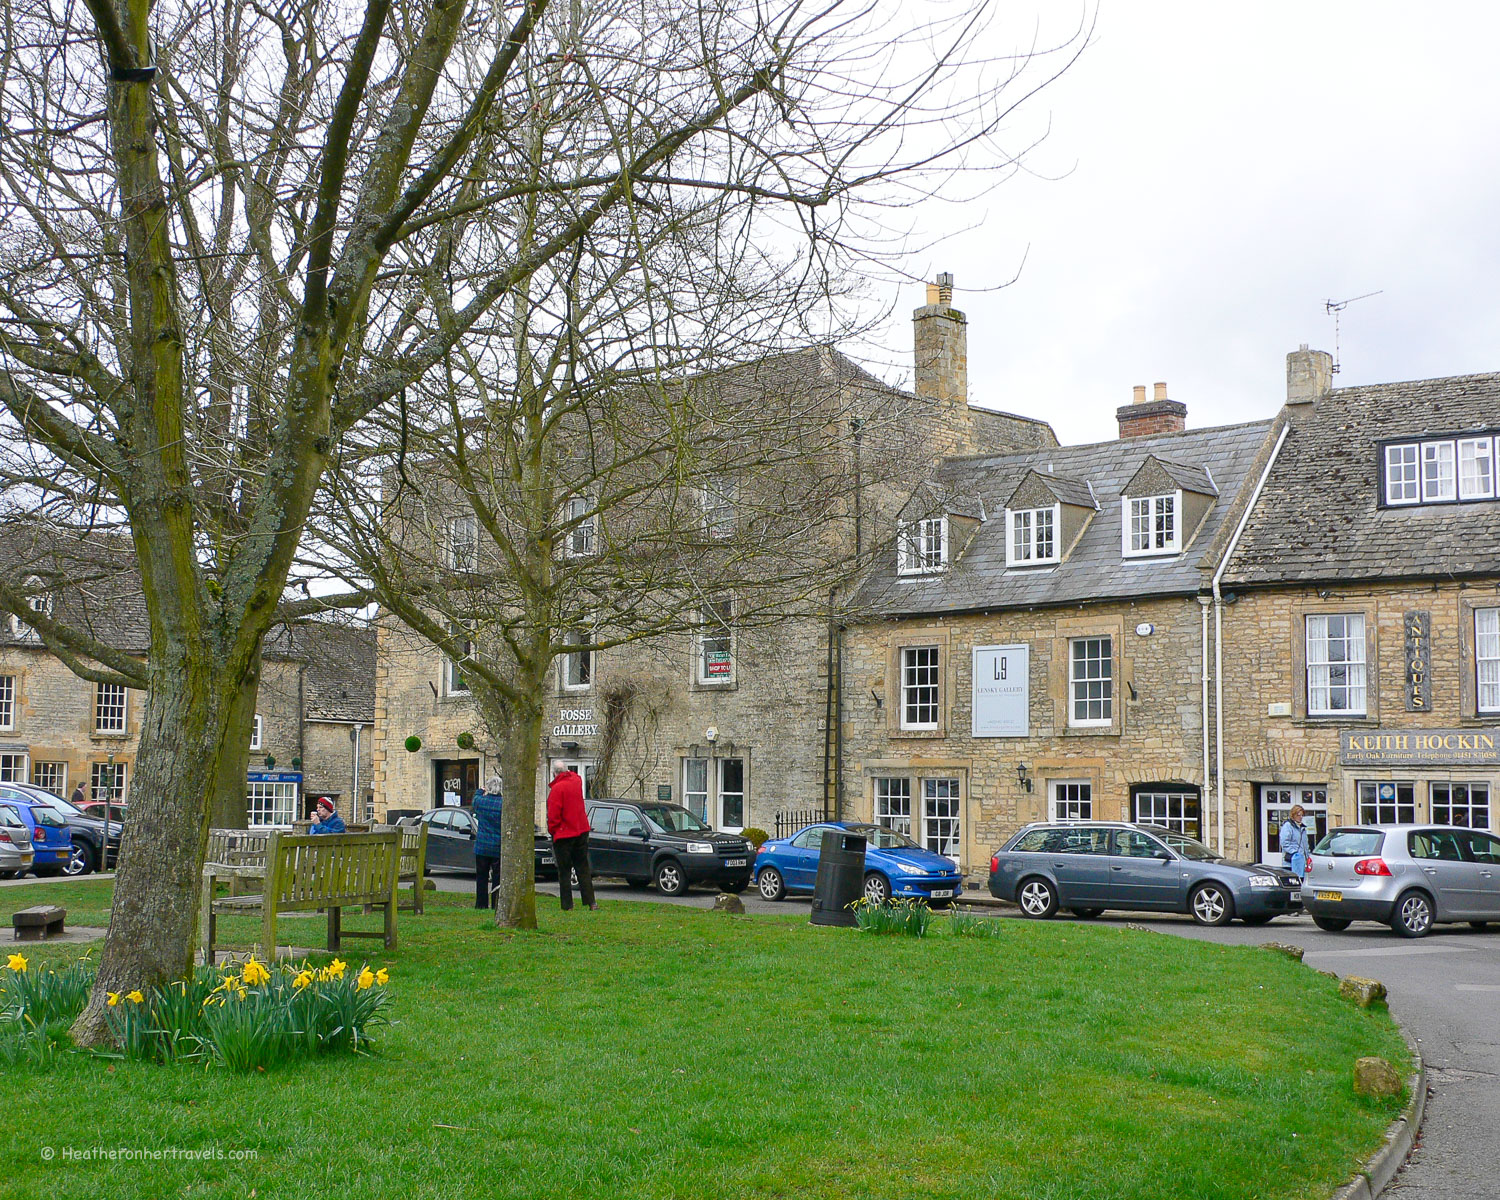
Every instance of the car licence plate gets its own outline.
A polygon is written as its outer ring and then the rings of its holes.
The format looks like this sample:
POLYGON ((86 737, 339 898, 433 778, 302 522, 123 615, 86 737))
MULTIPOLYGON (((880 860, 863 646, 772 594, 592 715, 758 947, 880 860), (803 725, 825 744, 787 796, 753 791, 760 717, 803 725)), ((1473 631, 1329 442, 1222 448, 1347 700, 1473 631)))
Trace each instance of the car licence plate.
POLYGON ((1293 902, 1300 902, 1302 897, 1300 891, 1295 891, 1290 892, 1289 900, 1293 902))
POLYGON ((953 889, 935 889, 930 892, 931 897, 936 898, 951 898, 954 893, 953 889))
POLYGON ((742 867, 746 865, 747 860, 743 858, 736 858, 732 859, 726 859, 724 865, 727 867, 742 867))
POLYGON ((1318 901, 1338 902, 1342 900, 1342 892, 1338 891, 1317 891, 1316 896, 1318 901))

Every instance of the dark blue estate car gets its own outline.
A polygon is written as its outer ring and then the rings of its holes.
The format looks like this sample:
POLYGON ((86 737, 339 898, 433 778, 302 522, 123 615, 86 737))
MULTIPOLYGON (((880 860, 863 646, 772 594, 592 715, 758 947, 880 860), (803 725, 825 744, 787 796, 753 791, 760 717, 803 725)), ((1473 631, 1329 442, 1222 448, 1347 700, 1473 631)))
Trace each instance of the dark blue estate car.
POLYGON ((812 892, 815 881, 824 833, 832 829, 860 834, 867 839, 864 895, 876 903, 895 896, 923 899, 937 906, 945 906, 962 893, 961 872, 950 858, 924 848, 905 835, 874 823, 831 822, 809 826, 787 838, 767 840, 761 847, 756 858, 753 880, 763 898, 774 901, 791 892, 812 892))

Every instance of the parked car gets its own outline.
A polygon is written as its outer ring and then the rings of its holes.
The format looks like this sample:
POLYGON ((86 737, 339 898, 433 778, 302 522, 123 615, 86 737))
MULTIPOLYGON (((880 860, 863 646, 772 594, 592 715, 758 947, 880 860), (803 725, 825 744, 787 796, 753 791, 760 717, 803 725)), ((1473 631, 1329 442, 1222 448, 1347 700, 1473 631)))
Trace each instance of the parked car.
POLYGON ((1225 859, 1194 838, 1163 827, 1111 822, 1054 822, 1029 824, 1012 837, 992 858, 989 891, 997 898, 1018 903, 1023 917, 1050 918, 1061 906, 1090 919, 1109 909, 1189 913, 1200 924, 1218 927, 1237 917, 1253 926, 1301 908, 1301 879, 1287 869, 1225 859))
POLYGON ((864 896, 875 904, 895 896, 926 900, 934 907, 946 906, 963 893, 960 870, 950 858, 923 847, 904 834, 876 824, 853 822, 826 822, 808 826, 789 837, 767 840, 760 848, 756 860, 754 878, 761 897, 774 902, 789 893, 813 891, 825 832, 834 830, 859 834, 866 839, 864 896))
POLYGON ((128 806, 97 800, 87 800, 82 803, 74 806, 88 816, 103 819, 107 816, 108 820, 123 824, 126 818, 128 806))
POLYGON ((54 876, 63 874, 71 858, 72 844, 71 831, 65 817, 50 806, 20 792, 7 788, 10 794, 3 797, 19 816, 27 828, 33 853, 32 873, 38 876, 54 876))
POLYGON ((664 896, 681 895, 693 884, 711 883, 723 892, 743 892, 750 885, 752 844, 740 835, 715 831, 690 810, 678 805, 662 802, 639 803, 620 799, 588 800, 587 813, 592 830, 589 841, 591 870, 598 876, 623 877, 629 886, 643 888, 653 883, 664 896))
MULTIPOLYGON (((446 869, 473 873, 475 869, 474 843, 477 835, 477 822, 471 808, 464 806, 439 806, 414 817, 401 818, 397 823, 408 828, 424 822, 429 826, 426 863, 428 869, 446 869)), ((536 879, 556 878, 556 870, 550 837, 534 830, 534 867, 536 879)))
POLYGON ((1467 921, 1478 929, 1500 920, 1500 837, 1481 830, 1443 825, 1348 826, 1330 831, 1313 849, 1304 895, 1304 906, 1321 929, 1340 932, 1357 919, 1389 924, 1398 935, 1414 938, 1425 936, 1434 924, 1467 921))
POLYGON ((121 824, 86 815, 70 803, 41 788, 23 784, 0 784, 0 802, 16 802, 49 808, 67 823, 71 840, 70 853, 63 870, 67 875, 83 875, 101 869, 112 869, 117 861, 123 828, 121 824))
POLYGON ((19 813, 19 806, 0 803, 0 878, 15 878, 30 870, 33 864, 33 852, 29 828, 19 813))

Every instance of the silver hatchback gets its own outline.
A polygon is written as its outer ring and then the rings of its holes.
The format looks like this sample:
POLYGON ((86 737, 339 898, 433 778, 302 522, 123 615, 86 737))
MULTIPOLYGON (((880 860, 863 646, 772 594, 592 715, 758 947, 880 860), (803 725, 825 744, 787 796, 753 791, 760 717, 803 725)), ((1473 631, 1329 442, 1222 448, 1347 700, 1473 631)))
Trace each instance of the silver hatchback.
POLYGON ((0 878, 12 878, 25 874, 33 865, 33 849, 30 830, 14 806, 0 804, 0 878))
POLYGON ((1434 924, 1466 921, 1479 928, 1492 921, 1500 924, 1500 838, 1483 830, 1441 825, 1375 825, 1338 828, 1329 832, 1313 849, 1302 895, 1304 908, 1320 928, 1339 932, 1358 919, 1389 924, 1398 935, 1415 938, 1426 935, 1434 924))

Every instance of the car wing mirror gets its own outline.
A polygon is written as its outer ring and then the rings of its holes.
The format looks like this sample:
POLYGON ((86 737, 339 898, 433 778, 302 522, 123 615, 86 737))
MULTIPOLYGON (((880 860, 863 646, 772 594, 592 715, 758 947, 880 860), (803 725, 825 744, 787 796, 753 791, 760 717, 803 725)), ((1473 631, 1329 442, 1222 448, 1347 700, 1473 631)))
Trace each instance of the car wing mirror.
POLYGON ((1173 860, 1173 856, 1170 851, 1164 850, 1159 850, 1153 857, 1160 861, 1169 862, 1173 860))

